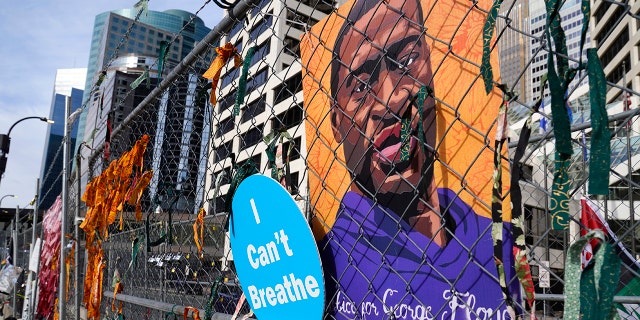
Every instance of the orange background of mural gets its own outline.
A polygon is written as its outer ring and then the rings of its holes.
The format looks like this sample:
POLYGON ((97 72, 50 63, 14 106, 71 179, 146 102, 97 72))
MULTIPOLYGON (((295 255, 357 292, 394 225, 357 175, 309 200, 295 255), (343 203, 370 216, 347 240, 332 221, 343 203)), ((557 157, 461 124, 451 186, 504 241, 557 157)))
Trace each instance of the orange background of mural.
MULTIPOLYGON (((493 151, 497 114, 502 102, 501 94, 497 88, 487 95, 480 75, 482 48, 482 29, 487 15, 481 10, 488 11, 492 3, 486 0, 480 0, 475 8, 470 1, 447 1, 421 0, 425 21, 427 42, 430 46, 436 103, 437 125, 437 159, 434 172, 436 183, 439 188, 445 187, 454 191, 481 216, 491 217, 493 151)), ((303 69, 303 89, 305 108, 307 114, 305 126, 307 139, 310 197, 313 213, 312 228, 317 239, 321 239, 333 225, 342 197, 350 187, 351 179, 346 167, 342 148, 334 139, 329 116, 330 100, 330 83, 332 51, 336 37, 354 1, 350 0, 339 8, 337 12, 320 21, 303 36, 300 44, 303 69)), ((503 193, 509 189, 508 164, 503 160, 503 193)), ((504 201, 503 216, 505 221, 511 220, 510 200, 508 196, 504 201)), ((495 78, 499 75, 497 50, 493 49, 491 59, 495 78)))

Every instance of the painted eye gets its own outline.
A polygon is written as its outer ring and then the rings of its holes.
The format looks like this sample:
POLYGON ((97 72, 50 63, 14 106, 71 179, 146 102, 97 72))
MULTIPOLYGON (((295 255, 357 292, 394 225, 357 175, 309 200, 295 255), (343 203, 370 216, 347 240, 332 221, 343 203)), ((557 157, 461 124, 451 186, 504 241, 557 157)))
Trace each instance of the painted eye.
POLYGON ((368 86, 368 80, 362 80, 358 79, 353 91, 354 94, 360 94, 367 90, 368 86))
POLYGON ((417 59, 419 55, 416 51, 406 55, 401 58, 398 63, 399 68, 404 69, 405 69, 411 66, 417 59))

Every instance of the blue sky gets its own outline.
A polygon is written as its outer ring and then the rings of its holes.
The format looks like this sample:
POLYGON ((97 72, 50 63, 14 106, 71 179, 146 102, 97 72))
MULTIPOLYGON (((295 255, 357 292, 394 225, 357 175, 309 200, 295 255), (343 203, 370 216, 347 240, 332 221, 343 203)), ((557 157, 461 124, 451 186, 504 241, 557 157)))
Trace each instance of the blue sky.
MULTIPOLYGON (((15 121, 28 116, 49 116, 56 70, 70 68, 86 68, 89 55, 89 50, 94 19, 97 14, 112 10, 132 7, 138 0, 71 0, 49 1, 22 0, 24 1, 6 1, 0 9, 0 91, 0 132, 5 134, 15 121)), ((0 197, 14 193, 18 198, 6 197, 0 206, 7 208, 26 207, 36 193, 36 180, 40 172, 46 131, 46 124, 37 120, 27 120, 15 126, 11 133, 11 147, 8 157, 6 172, 0 183, 0 197)), ((198 11, 206 1, 182 0, 149 0, 149 10, 162 11, 170 9, 180 9, 192 12, 198 11)), ((210 1, 199 15, 208 27, 212 28, 222 19, 223 11, 210 1)))

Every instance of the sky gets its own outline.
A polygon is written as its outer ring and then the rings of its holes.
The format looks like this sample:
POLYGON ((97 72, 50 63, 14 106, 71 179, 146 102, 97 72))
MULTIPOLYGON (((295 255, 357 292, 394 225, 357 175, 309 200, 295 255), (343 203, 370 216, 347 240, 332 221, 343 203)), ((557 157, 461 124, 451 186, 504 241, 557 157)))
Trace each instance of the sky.
MULTIPOLYGON (((22 118, 29 116, 48 117, 50 112, 56 69, 87 68, 91 38, 95 16, 106 11, 133 7, 137 0, 70 0, 48 1, 24 0, 22 1, 6 1, 0 8, 0 87, 0 132, 6 134, 13 123, 22 118)), ((0 206, 4 208, 27 207, 36 194, 36 183, 41 169, 47 124, 37 120, 24 120, 16 125, 11 132, 11 144, 5 173, 0 182, 0 199, 6 195, 17 195, 17 198, 5 197, 0 206)), ((196 13, 208 0, 149 0, 149 10, 160 11, 171 9, 179 9, 196 13)), ((205 23, 206 27, 212 28, 222 19, 223 11, 210 1, 198 15, 205 23)))

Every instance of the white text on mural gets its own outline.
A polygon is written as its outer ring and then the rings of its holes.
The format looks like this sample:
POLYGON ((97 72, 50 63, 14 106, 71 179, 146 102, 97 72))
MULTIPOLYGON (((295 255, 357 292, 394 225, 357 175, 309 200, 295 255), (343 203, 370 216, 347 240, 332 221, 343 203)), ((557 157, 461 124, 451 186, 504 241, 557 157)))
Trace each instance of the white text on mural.
POLYGON ((274 232, 274 237, 275 241, 270 241, 267 243, 256 248, 252 243, 247 246, 247 253, 250 265, 255 269, 257 269, 262 266, 265 266, 280 260, 279 250, 277 245, 282 245, 286 255, 289 256, 293 256, 293 253, 288 244, 289 239, 282 228, 279 232, 274 232))
MULTIPOLYGON (((282 281, 270 286, 259 288, 254 285, 249 285, 248 289, 253 308, 257 309, 304 300, 311 298, 317 298, 321 293, 317 279, 313 275, 308 275, 303 278, 298 278, 293 272, 282 276, 282 281)), ((289 246, 289 238, 283 228, 273 233, 274 239, 264 244, 259 245, 249 244, 246 251, 249 262, 253 269, 264 267, 277 262, 281 260, 281 252, 279 248, 284 250, 283 254, 290 257, 294 254, 293 250, 289 246)))

